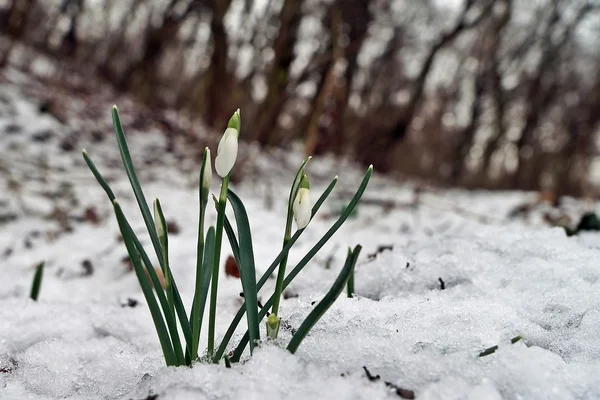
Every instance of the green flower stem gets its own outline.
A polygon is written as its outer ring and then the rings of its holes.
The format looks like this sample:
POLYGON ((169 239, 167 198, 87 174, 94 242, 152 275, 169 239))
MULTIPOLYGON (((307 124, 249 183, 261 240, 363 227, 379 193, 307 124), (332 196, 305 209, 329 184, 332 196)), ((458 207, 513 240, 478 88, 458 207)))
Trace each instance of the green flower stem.
POLYGON ((211 358, 214 352, 215 332, 216 310, 218 283, 221 247, 226 205, 229 179, 229 174, 221 180, 222 182, 217 213, 217 218, 214 259, 212 276, 211 289, 208 335, 208 354, 211 358))
MULTIPOLYGON (((291 239, 291 233, 293 214, 293 203, 299 189, 306 165, 313 158, 310 156, 304 160, 296 174, 290 192, 288 203, 287 218, 282 249, 283 247, 284 249, 291 239)), ((286 253, 282 259, 278 271, 274 295, 275 297, 271 313, 277 316, 279 308, 282 290, 283 281, 287 264, 288 254, 286 253)), ((276 332, 274 338, 278 337, 277 336, 276 332)))
MULTIPOLYGON (((217 363, 225 352, 226 348, 234 333, 246 310, 246 302, 244 302, 233 319, 222 340, 216 353, 213 357, 213 362, 217 363)), ((304 229, 295 232, 295 233, 287 244, 263 274, 263 275, 257 283, 257 290, 260 290, 267 281, 270 275, 274 272, 278 265, 304 231, 304 229)), ((313 216, 315 215, 323 203, 333 190, 338 180, 337 175, 329 185, 314 205, 312 209, 313 216)))
POLYGON ((206 202, 201 202, 200 208, 199 227, 198 231, 197 252, 196 274, 195 287, 195 294, 193 302, 193 310, 190 323, 193 331, 192 352, 193 357, 198 358, 198 352, 200 329, 200 309, 199 305, 200 299, 199 295, 202 283, 201 279, 201 275, 204 250, 204 223, 206 202))
MULTIPOLYGON (((306 265, 342 225, 352 212, 360 200, 367 186, 372 174, 372 164, 368 169, 357 191, 338 219, 318 242, 292 270, 284 280, 283 286, 284 290, 306 265)), ((234 352, 233 357, 231 357, 231 362, 238 362, 248 342, 249 338, 248 332, 246 332, 234 352)), ((266 314, 268 307, 272 306, 274 299, 273 295, 267 302, 263 303, 263 307, 259 313, 258 318, 260 322, 266 314)), ((258 289, 261 286, 259 280, 258 289)))
MULTIPOLYGON (((283 283, 288 257, 288 252, 281 261, 279 266, 274 294, 275 296, 271 313, 277 316, 279 308, 282 290, 283 283)), ((283 249, 288 244, 291 238, 291 234, 292 220, 291 216, 288 212, 288 220, 287 218, 285 233, 283 243, 283 249)))

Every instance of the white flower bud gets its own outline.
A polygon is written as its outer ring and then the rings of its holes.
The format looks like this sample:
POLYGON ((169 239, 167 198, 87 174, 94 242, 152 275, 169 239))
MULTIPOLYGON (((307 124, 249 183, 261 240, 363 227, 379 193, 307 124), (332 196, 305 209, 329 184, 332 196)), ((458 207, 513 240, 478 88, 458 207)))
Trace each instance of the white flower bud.
POLYGON ((159 200, 156 198, 154 201, 153 205, 155 229, 160 240, 162 240, 165 236, 166 232, 166 228, 164 225, 164 221, 161 217, 161 212, 159 200))
POLYGON ((312 206, 310 196, 310 189, 302 187, 298 191, 298 193, 294 201, 293 206, 294 219, 297 225, 297 229, 302 229, 307 226, 311 218, 312 210, 312 206))
POLYGON ((219 143, 215 160, 215 169, 218 175, 224 178, 228 175, 236 161, 238 149, 238 138, 239 132, 234 128, 227 128, 224 133, 219 143))
POLYGON ((206 147, 205 152, 206 156, 206 160, 202 162, 204 162, 205 163, 203 176, 202 175, 202 180, 201 184, 203 189, 209 189, 211 185, 212 181, 212 173, 211 158, 210 149, 206 147))

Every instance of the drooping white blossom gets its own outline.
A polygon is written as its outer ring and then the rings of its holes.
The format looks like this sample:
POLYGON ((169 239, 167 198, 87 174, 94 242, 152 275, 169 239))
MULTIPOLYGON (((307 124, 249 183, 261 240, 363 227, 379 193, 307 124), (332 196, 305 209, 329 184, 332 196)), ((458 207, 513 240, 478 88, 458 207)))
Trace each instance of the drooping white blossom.
POLYGON ((234 128, 227 128, 224 133, 219 143, 215 160, 215 169, 218 175, 223 178, 229 174, 235 163, 237 157, 238 147, 238 140, 239 132, 234 128))
POLYGON ((293 203, 293 209, 294 219, 297 225, 297 229, 302 229, 306 227, 311 219, 312 213, 312 203, 310 197, 310 187, 308 178, 305 174, 301 181, 299 190, 295 199, 293 203))

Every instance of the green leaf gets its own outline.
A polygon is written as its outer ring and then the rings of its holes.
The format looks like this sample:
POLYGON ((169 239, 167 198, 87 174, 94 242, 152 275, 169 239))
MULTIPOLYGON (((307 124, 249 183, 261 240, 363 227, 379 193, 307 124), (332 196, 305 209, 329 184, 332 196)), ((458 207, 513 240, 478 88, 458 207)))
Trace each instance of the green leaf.
POLYGON ((235 259, 238 265, 240 264, 240 253, 238 241, 235 233, 227 216, 225 216, 224 227, 226 233, 235 259))
MULTIPOLYGON (((260 290, 280 263, 283 258, 287 255, 289 251, 304 231, 305 230, 298 230, 296 232, 267 269, 257 283, 257 289, 260 290)), ((213 362, 217 362, 223 356, 228 344, 244 314, 246 309, 246 303, 244 302, 234 317, 223 338, 213 358, 213 362)), ((336 176, 316 202, 312 209, 312 215, 314 216, 320 208, 325 200, 332 192, 338 180, 336 176)))
POLYGON ((199 340, 208 293, 210 285, 213 261, 214 257, 215 229, 212 225, 207 232, 206 243, 206 250, 204 253, 204 257, 201 272, 201 286, 196 288, 194 296, 194 302, 192 308, 191 316, 195 319, 189 323, 194 327, 193 334, 193 342, 196 346, 193 353, 197 358, 198 352, 199 340))
POLYGON ((495 345, 481 352, 481 353, 477 356, 482 357, 493 354, 498 348, 498 345, 495 345))
POLYGON ((88 155, 85 149, 82 152, 83 158, 100 185, 104 190, 109 198, 111 204, 116 198, 112 190, 108 184, 96 167, 88 155))
POLYGON ((355 293, 354 284, 354 278, 355 274, 354 271, 354 267, 351 271, 347 281, 347 296, 348 298, 352 298, 354 293, 355 293))
MULTIPOLYGON (((207 166, 210 170, 210 153, 208 148, 205 148, 200 172, 199 184, 199 210, 198 233, 197 246, 196 269, 195 292, 190 315, 190 321, 193 337, 193 344, 192 353, 196 359, 198 355, 199 339, 205 304, 201 304, 201 296, 199 295, 202 291, 204 286, 208 287, 207 283, 211 280, 210 271, 208 277, 205 276, 206 269, 206 261, 204 237, 204 225, 206 206, 208 201, 209 187, 205 187, 204 177, 207 166)), ((214 247, 214 228, 213 231, 213 241, 211 247, 214 247)), ((209 259, 213 262, 214 251, 209 259)), ((209 252, 214 250, 209 247, 209 252)))
POLYGON ((231 368, 231 363, 228 357, 226 355, 223 357, 226 368, 231 368))
MULTIPOLYGON (((356 193, 342 214, 338 219, 326 233, 318 242, 292 270, 284 280, 283 285, 284 290, 307 264, 326 243, 341 226, 352 212, 360 200, 367 186, 371 176, 373 167, 370 165, 356 193)), ((235 362, 239 361, 242 353, 248 341, 248 336, 246 333, 238 345, 231 360, 235 362)), ((259 313, 259 322, 260 322, 273 302, 274 296, 270 296, 272 297, 263 305, 263 309, 259 313)))
MULTIPOLYGON (((478 357, 482 357, 490 355, 494 353, 498 350, 499 346, 497 345, 493 345, 495 346, 490 347, 479 353, 478 357)), ((514 344, 518 342, 523 338, 522 335, 519 335, 512 338, 511 337, 510 344, 514 344)))
MULTIPOLYGON (((142 215, 157 257, 161 265, 161 269, 164 269, 163 261, 161 256, 162 252, 158 236, 154 228, 154 222, 152 217, 140 184, 135 171, 122 126, 118 112, 117 107, 113 105, 112 112, 113 124, 121 156, 126 172, 131 184, 134 194, 142 215)), ((175 282, 173 282, 173 287, 175 299, 175 306, 184 334, 188 334, 191 339, 191 331, 185 309, 181 301, 175 282)), ((191 342, 189 344, 191 349, 191 342)))
POLYGON ((167 365, 177 365, 178 362, 172 346, 170 338, 158 304, 149 283, 144 274, 142 265, 140 261, 140 255, 132 237, 132 232, 118 202, 115 200, 113 204, 120 230, 139 283, 149 308, 159 339, 167 365))
POLYGON ((344 266, 331 288, 325 296, 309 314, 293 336, 287 348, 293 355, 303 340, 318 321, 325 313, 340 295, 347 281, 353 270, 361 250, 361 246, 357 245, 353 251, 348 250, 348 255, 344 266))
MULTIPOLYGON (((175 317, 171 312, 169 308, 167 299, 148 256, 136 235, 126 219, 124 221, 134 241, 134 243, 140 254, 150 276, 154 286, 161 289, 156 291, 170 331, 175 340, 179 340, 177 331, 177 327, 175 317)), ((189 349, 191 349, 192 339, 192 333, 182 300, 175 281, 172 281, 172 285, 174 297, 175 309, 178 317, 189 349)), ((84 150, 83 157, 100 185, 105 191, 112 204, 115 200, 114 193, 107 182, 84 150)))
POLYGON ((154 222, 146 200, 134 167, 120 119, 117 107, 113 105, 112 112, 113 124, 115 131, 118 145, 123 163, 137 202, 143 217, 147 229, 157 256, 160 260, 162 269, 164 268, 161 255, 162 253, 159 239, 155 229, 154 222))
POLYGON ((45 263, 43 261, 38 264, 37 264, 33 280, 30 294, 30 298, 35 301, 37 301, 41 287, 41 284, 43 276, 44 267, 45 263))
POLYGON ((247 304, 254 305, 247 308, 247 321, 249 330, 250 348, 251 354, 257 341, 260 340, 260 334, 258 316, 258 308, 257 291, 254 256, 253 251, 251 234, 248 217, 244 206, 239 197, 230 189, 228 192, 228 199, 234 211, 239 237, 239 252, 240 262, 238 266, 244 294, 247 304))
MULTIPOLYGON (((176 324, 174 320, 175 312, 174 301, 173 278, 169 263, 168 252, 168 233, 167 224, 158 197, 154 202, 154 212, 155 228, 161 244, 163 263, 163 276, 165 280, 165 285, 167 304, 170 314, 168 318, 173 318, 173 321, 168 321, 169 330, 172 338, 174 351, 179 365, 184 365, 185 361, 176 324)), ((162 292, 162 288, 154 287, 157 292, 162 292)), ((153 270, 152 266, 149 268, 153 270)), ((165 306, 161 303, 163 307, 165 306)))
POLYGON ((517 335, 519 336, 516 336, 512 338, 511 339, 511 344, 514 344, 518 342, 523 339, 522 335, 517 335))
MULTIPOLYGON (((288 206, 286 220, 286 224, 284 233, 283 246, 284 247, 290 239, 292 226, 293 212, 293 204, 299 190, 306 176, 304 172, 307 163, 310 161, 311 157, 309 155, 303 162, 298 170, 291 187, 290 193, 288 201, 288 206)), ((282 286, 287 264, 287 255, 282 258, 282 259, 279 265, 274 293, 275 299, 272 309, 272 313, 276 315, 278 314, 280 299, 281 301, 282 286)), ((308 184, 308 178, 306 178, 306 184, 308 184)), ((277 333, 273 338, 277 339, 277 333)))

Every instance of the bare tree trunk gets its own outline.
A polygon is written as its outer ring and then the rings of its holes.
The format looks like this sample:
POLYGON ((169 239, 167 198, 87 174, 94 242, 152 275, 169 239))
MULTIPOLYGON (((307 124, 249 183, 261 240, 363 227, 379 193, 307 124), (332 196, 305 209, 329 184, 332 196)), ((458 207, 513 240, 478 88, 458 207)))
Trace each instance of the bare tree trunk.
POLYGON ((450 178, 452 183, 457 184, 460 179, 464 174, 465 164, 471 149, 474 143, 479 120, 482 113, 482 106, 485 82, 487 78, 489 65, 487 61, 480 60, 480 70, 475 78, 474 87, 474 98, 471 105, 469 121, 467 125, 458 138, 453 154, 451 174, 450 178))
POLYGON ((492 9, 494 2, 490 0, 486 1, 480 13, 469 22, 468 17, 476 4, 475 0, 467 0, 462 10, 458 21, 452 29, 445 33, 433 44, 428 53, 411 90, 408 103, 398 114, 397 121, 389 131, 376 133, 370 137, 366 136, 358 142, 357 160, 364 164, 374 162, 375 167, 382 172, 389 171, 393 163, 390 155, 395 143, 403 139, 416 114, 417 109, 422 99, 427 78, 439 51, 463 32, 476 26, 489 14, 492 9))
POLYGON ((210 26, 213 40, 213 48, 211 58, 211 63, 204 79, 208 79, 208 86, 206 92, 206 98, 204 106, 204 121, 210 126, 215 128, 222 127, 233 110, 229 110, 227 102, 230 96, 229 91, 232 86, 231 77, 227 65, 229 44, 224 24, 224 19, 232 0, 213 0, 212 5, 212 17, 210 26))
POLYGON ((164 13, 162 23, 156 27, 151 22, 152 15, 150 16, 146 26, 144 48, 141 58, 129 66, 117 82, 117 87, 122 90, 131 90, 140 98, 144 101, 151 103, 160 102, 160 98, 156 94, 156 88, 159 84, 158 73, 158 65, 165 50, 168 46, 175 39, 180 28, 187 17, 198 8, 200 3, 194 0, 189 3, 187 9, 180 13, 176 11, 177 0, 171 0, 164 13))
POLYGON ((347 137, 346 127, 348 102, 351 94, 355 75, 358 69, 358 55, 367 34, 368 28, 372 20, 373 16, 370 10, 371 1, 367 0, 356 2, 349 0, 338 0, 337 4, 340 6, 342 21, 348 33, 349 44, 343 50, 343 56, 346 61, 346 68, 344 72, 343 79, 340 79, 340 84, 334 87, 335 91, 333 95, 332 105, 329 115, 330 124, 327 128, 325 143, 321 146, 325 149, 333 150, 341 152, 347 137))
POLYGON ((495 24, 495 33, 492 33, 491 38, 490 50, 492 61, 490 76, 490 88, 492 101, 495 113, 495 117, 492 136, 486 145, 483 156, 481 171, 481 175, 484 180, 492 173, 491 168, 491 162, 493 154, 497 151, 502 138, 505 133, 506 129, 505 117, 507 105, 507 100, 505 92, 502 86, 502 77, 500 69, 501 57, 499 53, 500 46, 504 30, 510 20, 513 5, 512 0, 504 0, 504 7, 502 12, 495 24))
POLYGON ((525 122, 516 145, 518 156, 518 168, 514 176, 514 186, 523 189, 536 189, 540 185, 538 179, 541 172, 536 164, 535 144, 534 135, 540 119, 546 111, 554 98, 558 87, 556 76, 558 72, 556 66, 561 50, 570 38, 581 20, 592 7, 589 2, 580 8, 570 24, 564 28, 559 41, 551 33, 557 29, 560 20, 559 0, 553 0, 553 6, 548 24, 545 31, 541 57, 536 75, 529 87, 527 97, 528 108, 526 112, 525 122))
POLYGON ((340 44, 341 26, 341 16, 338 8, 334 6, 329 10, 330 20, 330 38, 333 56, 332 61, 322 70, 321 77, 315 96, 315 102, 309 117, 304 140, 306 155, 315 155, 320 154, 326 151, 327 147, 334 146, 330 136, 329 127, 322 124, 323 114, 326 112, 327 104, 332 102, 332 98, 335 94, 337 77, 336 70, 336 66, 343 56, 343 50, 340 44))
POLYGON ((301 9, 304 0, 285 0, 280 13, 280 23, 279 32, 273 47, 274 55, 273 64, 267 76, 267 93, 255 116, 254 128, 251 136, 260 143, 264 145, 271 144, 273 134, 281 111, 287 99, 286 91, 289 78, 289 70, 294 58, 294 49, 297 39, 298 30, 302 16, 301 9))
POLYGON ((6 18, 7 24, 2 30, 4 31, 14 38, 21 38, 27 27, 27 23, 29 18, 30 12, 33 7, 36 0, 13 0, 11 5, 8 10, 8 14, 6 18))
POLYGON ((84 0, 63 0, 61 7, 61 13, 68 16, 70 20, 69 24, 69 28, 67 32, 64 36, 60 46, 60 52, 67 56, 73 56, 76 52, 78 45, 78 35, 77 31, 79 18, 84 6, 84 0))

